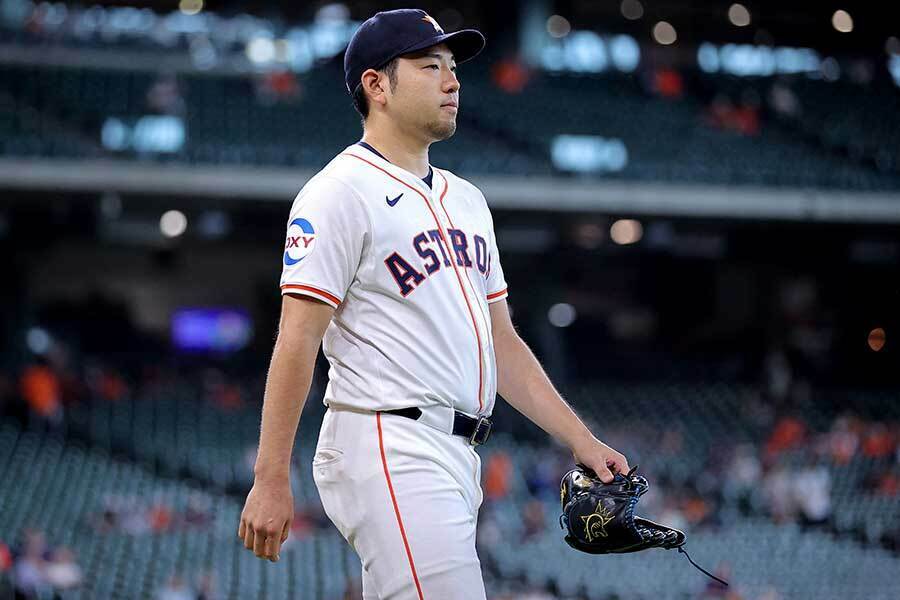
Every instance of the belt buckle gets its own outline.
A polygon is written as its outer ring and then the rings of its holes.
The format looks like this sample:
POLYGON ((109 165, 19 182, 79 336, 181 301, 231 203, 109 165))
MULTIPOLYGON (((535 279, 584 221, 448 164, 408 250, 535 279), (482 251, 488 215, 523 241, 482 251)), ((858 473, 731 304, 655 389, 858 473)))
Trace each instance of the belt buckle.
POLYGON ((492 428, 492 423, 487 416, 479 416, 473 432, 469 438, 470 445, 477 446, 485 443, 489 439, 492 428))

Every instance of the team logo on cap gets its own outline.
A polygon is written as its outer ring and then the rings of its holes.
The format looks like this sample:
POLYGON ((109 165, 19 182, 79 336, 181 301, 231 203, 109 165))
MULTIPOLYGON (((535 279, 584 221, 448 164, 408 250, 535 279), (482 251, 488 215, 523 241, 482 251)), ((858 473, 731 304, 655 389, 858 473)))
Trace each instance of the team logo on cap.
POLYGON ((421 19, 431 24, 439 34, 444 34, 444 31, 438 23, 434 18, 427 14, 421 19))
POLYGON ((316 235, 313 227, 309 221, 303 218, 297 218, 292 220, 288 228, 285 247, 284 260, 285 265, 290 266, 295 265, 301 261, 313 251, 315 245, 316 235))

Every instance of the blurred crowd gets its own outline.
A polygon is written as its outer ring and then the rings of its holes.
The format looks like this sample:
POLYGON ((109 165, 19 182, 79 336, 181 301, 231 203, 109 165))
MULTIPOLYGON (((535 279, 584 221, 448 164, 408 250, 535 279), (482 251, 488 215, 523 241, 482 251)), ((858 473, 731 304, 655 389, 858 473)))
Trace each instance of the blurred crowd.
POLYGON ((83 583, 84 575, 74 553, 70 548, 61 545, 54 547, 48 544, 42 531, 35 529, 24 529, 18 539, 8 545, 0 538, 0 574, 8 573, 13 585, 13 594, 16 599, 49 598, 64 598, 67 592, 78 589, 83 583))
MULTIPOLYGON (((810 390, 783 374, 773 359, 769 377, 756 403, 748 402, 741 417, 751 435, 714 435, 710 443, 700 447, 685 423, 675 422, 659 429, 650 424, 607 424, 602 428, 604 440, 628 454, 630 449, 640 449, 641 471, 653 484, 641 504, 641 514, 687 531, 724 526, 743 516, 764 516, 778 523, 792 523, 834 531, 834 505, 842 492, 895 501, 900 498, 900 422, 870 418, 852 410, 831 410, 823 422, 823 412, 800 409, 809 399, 810 390), (862 472, 849 491, 840 489, 843 468, 862 472), (773 397, 781 387, 788 399, 780 402, 762 399, 762 393, 773 397)), ((487 549, 511 544, 503 514, 518 513, 517 543, 527 544, 550 532, 558 536, 559 480, 572 465, 572 456, 558 445, 526 452, 489 445, 482 449, 484 500, 479 523, 479 545, 487 549)), ((164 389, 184 382, 181 375, 156 365, 127 375, 109 365, 94 360, 76 372, 50 357, 29 363, 15 375, 0 375, 0 413, 19 418, 23 424, 65 433, 67 408, 84 401, 117 403, 135 400, 134 390, 164 389)), ((178 509, 159 497, 136 497, 108 493, 82 523, 98 534, 154 535, 183 528, 211 526, 214 517, 206 496, 198 495, 178 509)), ((20 598, 51 597, 82 585, 83 573, 71 548, 50 548, 39 531, 28 530, 10 546, 0 545, 0 571, 6 572, 20 598)), ((192 384, 204 404, 228 414, 243 408, 256 391, 247 383, 212 367, 191 372, 192 384)), ((545 600, 560 598, 551 580, 536 588, 505 578, 485 559, 484 568, 496 599, 545 600)), ((172 600, 217 598, 211 576, 175 574, 158 591, 157 598, 172 600)), ((299 495, 289 543, 331 526, 318 503, 299 495)), ((236 473, 251 477, 256 448, 250 444, 232 467, 236 473)), ((734 590, 727 594, 712 584, 703 597, 750 600, 734 590)), ((881 543, 900 550, 900 528, 893 529, 881 543)), ((772 588, 759 600, 777 600, 784 597, 772 588)), ((717 573, 727 578, 728 564, 713 566, 717 573)), ((295 490, 301 484, 299 475, 294 478, 295 490)), ((307 468, 298 462, 295 472, 307 468)))
MULTIPOLYGON (((809 526, 828 524, 832 511, 833 469, 845 467, 857 459, 867 465, 868 473, 855 493, 895 499, 900 497, 900 424, 866 419, 847 413, 835 417, 827 431, 816 432, 797 413, 777 418, 766 437, 759 442, 718 443, 708 449, 702 469, 689 479, 675 478, 665 468, 666 459, 686 451, 683 431, 674 428, 659 433, 658 457, 650 457, 651 462, 641 469, 654 484, 642 503, 642 510, 678 528, 691 528, 720 525, 734 509, 745 515, 766 515, 777 522, 796 522, 809 526)), ((559 480, 572 465, 571 455, 557 447, 550 449, 524 464, 515 464, 512 456, 504 450, 494 452, 485 460, 484 473, 485 506, 489 509, 510 498, 515 469, 521 476, 528 494, 522 510, 523 540, 541 532, 555 520, 545 518, 543 506, 548 502, 558 502, 559 480)), ((638 444, 633 431, 609 431, 608 438, 615 447, 628 448, 638 444)))
MULTIPOLYGON (((686 478, 668 470, 671 460, 692 452, 682 430, 673 427, 650 436, 655 443, 640 470, 651 480, 651 489, 642 500, 639 513, 688 532, 726 526, 739 517, 766 517, 777 523, 796 523, 805 528, 815 527, 841 535, 833 517, 838 491, 834 489, 843 468, 857 468, 866 470, 858 485, 843 493, 894 501, 900 500, 900 423, 869 420, 847 412, 837 415, 825 430, 816 429, 798 413, 776 416, 757 442, 717 442, 709 447, 702 458, 702 467, 686 478)), ((505 450, 493 451, 485 460, 483 472, 485 500, 480 517, 478 539, 482 548, 501 550, 510 543, 502 512, 517 511, 520 529, 515 543, 526 544, 547 534, 559 536, 559 480, 572 465, 571 454, 555 445, 523 461, 505 450)), ((646 447, 648 431, 610 429, 605 435, 615 448, 646 447)), ((561 598, 549 583, 536 592, 522 589, 501 598, 561 598)), ((712 582, 702 597, 750 600, 735 589, 726 591, 712 582)), ((900 553, 900 522, 880 538, 881 545, 900 553)), ((774 587, 753 600, 778 600, 786 597, 774 587)), ((728 579, 729 565, 721 563, 714 570, 721 577, 728 579)))
POLYGON ((211 525, 213 517, 208 495, 196 494, 191 496, 184 510, 177 510, 163 499, 149 500, 145 497, 129 496, 110 493, 101 498, 101 511, 86 515, 87 524, 98 534, 117 533, 126 533, 132 535, 159 533, 193 527, 202 528, 211 525))
MULTIPOLYGON (((115 403, 131 399, 134 391, 150 394, 157 390, 186 385, 186 379, 174 369, 151 363, 144 365, 139 371, 126 373, 109 363, 94 359, 75 366, 63 351, 36 357, 15 373, 0 371, 0 416, 10 416, 31 427, 53 431, 64 432, 66 408, 78 404, 98 401, 115 403)), ((220 368, 200 368, 186 378, 192 382, 196 381, 200 391, 201 400, 215 408, 228 411, 240 409, 246 405, 247 389, 236 377, 227 376, 220 368)))
POLYGON ((180 573, 176 573, 157 591, 154 600, 218 600, 223 597, 217 590, 214 576, 209 573, 203 573, 194 578, 193 582, 180 573))
MULTIPOLYGON (((53 546, 48 543, 44 533, 37 529, 29 528, 24 530, 15 542, 8 545, 0 538, 0 576, 5 576, 12 584, 12 597, 18 600, 41 600, 45 599, 64 600, 77 592, 86 583, 84 573, 73 550, 63 545, 53 546)), ((155 593, 154 600, 217 600, 223 597, 217 591, 214 576, 210 573, 200 573, 191 581, 179 572, 169 578, 155 593)), ((0 585, 0 594, 5 590, 0 585)))

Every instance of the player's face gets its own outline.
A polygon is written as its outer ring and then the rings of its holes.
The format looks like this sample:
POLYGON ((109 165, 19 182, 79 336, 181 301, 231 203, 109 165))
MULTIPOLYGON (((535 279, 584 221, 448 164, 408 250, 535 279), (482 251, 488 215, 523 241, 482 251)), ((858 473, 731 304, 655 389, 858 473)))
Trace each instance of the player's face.
POLYGON ((459 103, 460 84, 456 76, 456 65, 451 52, 444 43, 418 53, 405 56, 399 60, 397 72, 397 82, 387 106, 392 118, 406 127, 434 141, 444 140, 452 136, 456 129, 456 119, 459 103))

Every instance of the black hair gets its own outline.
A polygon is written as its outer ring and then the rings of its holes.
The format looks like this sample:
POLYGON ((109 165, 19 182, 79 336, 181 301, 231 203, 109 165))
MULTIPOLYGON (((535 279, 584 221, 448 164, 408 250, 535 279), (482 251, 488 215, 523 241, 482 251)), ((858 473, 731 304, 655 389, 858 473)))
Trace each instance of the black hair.
MULTIPOLYGON (((354 107, 361 116, 364 122, 369 113, 369 107, 367 98, 360 82, 355 89, 352 96, 354 107)), ((385 73, 388 77, 391 91, 395 89, 397 82, 397 70, 399 62, 399 58, 394 58, 382 67, 375 70, 385 73)))

